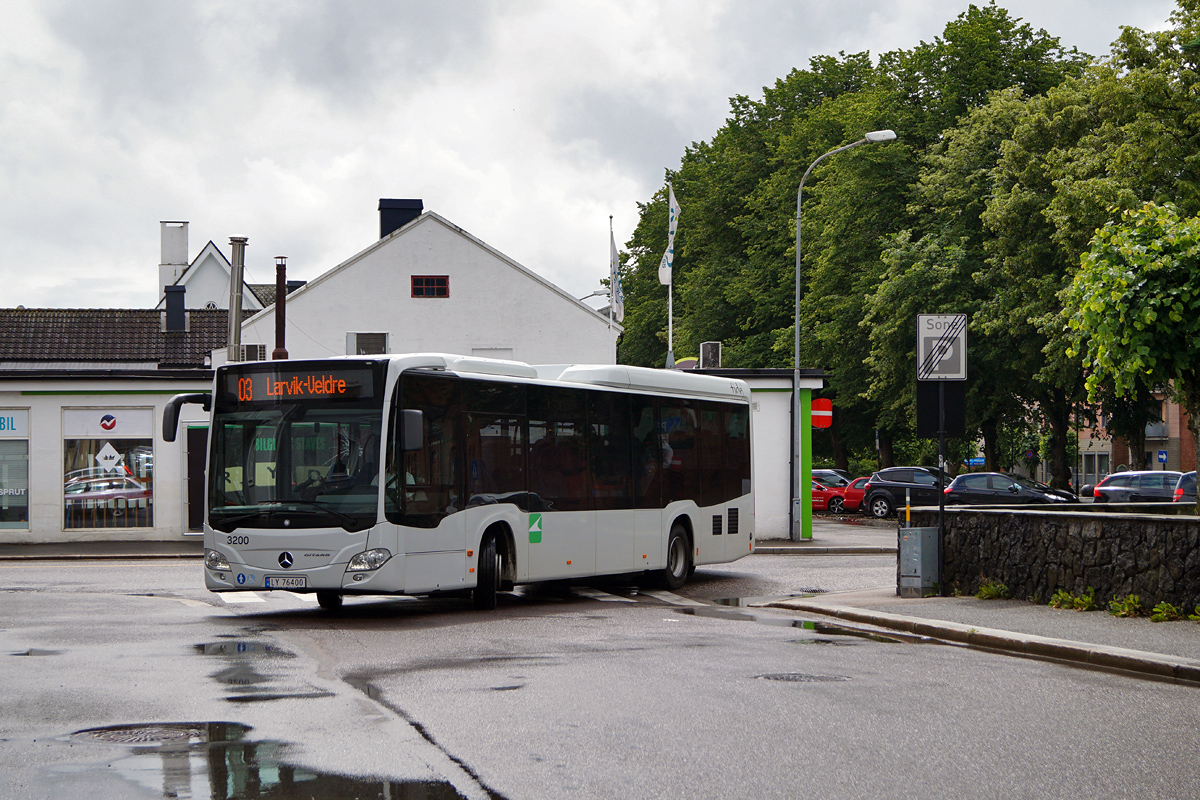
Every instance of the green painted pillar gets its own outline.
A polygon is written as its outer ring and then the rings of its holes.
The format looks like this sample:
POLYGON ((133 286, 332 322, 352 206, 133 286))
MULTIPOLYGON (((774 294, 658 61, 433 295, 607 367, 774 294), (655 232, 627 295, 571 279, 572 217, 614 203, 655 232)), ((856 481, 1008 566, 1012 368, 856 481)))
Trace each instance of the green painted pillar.
POLYGON ((801 452, 799 453, 800 463, 801 531, 801 540, 811 540, 813 536, 812 493, 811 489, 812 471, 812 440, 811 409, 812 391, 808 389, 800 389, 800 406, 801 410, 800 429, 801 452))

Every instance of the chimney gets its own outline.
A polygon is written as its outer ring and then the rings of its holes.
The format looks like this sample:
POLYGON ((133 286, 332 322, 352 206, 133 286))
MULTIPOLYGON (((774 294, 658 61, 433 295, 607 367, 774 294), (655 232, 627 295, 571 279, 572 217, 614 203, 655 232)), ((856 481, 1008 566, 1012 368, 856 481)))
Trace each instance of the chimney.
POLYGON ((231 362, 242 360, 240 348, 240 330, 242 315, 244 252, 248 241, 247 237, 230 237, 232 259, 231 268, 230 297, 228 316, 227 358, 231 362))
POLYGON ((187 287, 177 285, 164 286, 166 311, 166 318, 165 331, 169 333, 186 332, 185 293, 187 287))
POLYGON ((423 209, 422 199, 380 199, 379 203, 380 221, 380 238, 382 239, 420 216, 423 209))
POLYGON ((172 286, 179 280, 188 265, 187 253, 188 249, 188 221, 160 221, 161 255, 159 269, 159 287, 172 286))
POLYGON ((285 345, 285 321, 287 286, 286 273, 286 256, 276 256, 276 263, 275 332, 276 336, 275 350, 273 350, 271 358, 275 360, 285 360, 289 357, 285 345))

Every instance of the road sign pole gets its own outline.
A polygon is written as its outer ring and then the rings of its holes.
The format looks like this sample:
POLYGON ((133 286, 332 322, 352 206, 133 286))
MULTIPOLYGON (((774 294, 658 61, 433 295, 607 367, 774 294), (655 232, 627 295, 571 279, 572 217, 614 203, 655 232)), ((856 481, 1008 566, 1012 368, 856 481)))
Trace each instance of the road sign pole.
POLYGON ((944 516, 945 488, 944 484, 945 478, 945 381, 938 381, 939 393, 939 421, 938 425, 939 449, 939 489, 938 496, 939 500, 938 527, 938 578, 939 594, 943 597, 947 596, 946 584, 944 578, 944 541, 945 537, 944 516))

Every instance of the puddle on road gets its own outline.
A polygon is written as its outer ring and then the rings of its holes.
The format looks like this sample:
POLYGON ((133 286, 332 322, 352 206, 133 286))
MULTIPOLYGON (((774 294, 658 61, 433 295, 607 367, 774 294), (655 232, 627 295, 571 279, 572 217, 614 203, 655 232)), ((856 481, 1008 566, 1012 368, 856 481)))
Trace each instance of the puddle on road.
POLYGON ((276 664, 274 669, 269 668, 273 662, 294 659, 294 654, 271 644, 253 640, 239 639, 194 645, 194 650, 197 655, 216 657, 226 662, 227 666, 210 675, 213 680, 229 688, 230 693, 225 697, 229 702, 240 703, 263 702, 285 699, 298 699, 317 698, 330 696, 330 692, 307 685, 281 688, 280 683, 289 677, 276 664))
POLYGON ((318 772, 287 763, 287 743, 246 740, 250 727, 230 722, 206 722, 116 726, 83 730, 63 737, 62 741, 128 746, 131 755, 110 762, 107 767, 130 782, 164 798, 210 798, 214 800, 367 800, 376 798, 396 800, 460 800, 465 797, 445 781, 395 781, 318 772))
POLYGON ((800 598, 808 598, 824 593, 824 590, 816 589, 802 589, 799 593, 775 596, 745 597, 723 598, 712 600, 714 604, 722 606, 745 607, 800 598))
MULTIPOLYGON (((739 621, 749 621, 772 626, 803 629, 826 635, 852 637, 883 643, 897 643, 907 641, 902 637, 889 635, 831 624, 826 622, 759 615, 713 606, 715 607, 680 607, 674 609, 675 613, 703 617, 739 621)), ((820 642, 820 640, 800 640, 820 642)))

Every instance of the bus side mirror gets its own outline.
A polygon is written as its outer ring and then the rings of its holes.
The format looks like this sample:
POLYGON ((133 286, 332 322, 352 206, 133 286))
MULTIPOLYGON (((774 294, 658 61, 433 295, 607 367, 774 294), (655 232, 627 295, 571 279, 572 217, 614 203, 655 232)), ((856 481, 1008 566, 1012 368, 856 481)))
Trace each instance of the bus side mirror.
POLYGON ((407 452, 418 451, 424 448, 424 432, 423 411, 415 409, 402 409, 402 416, 403 451, 407 452))
POLYGON ((163 413, 163 439, 167 442, 174 442, 176 438, 181 406, 185 404, 200 404, 206 412, 211 409, 211 393, 188 393, 174 396, 167 403, 163 413))

